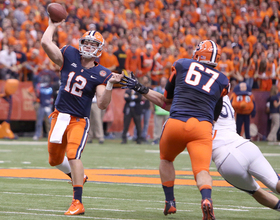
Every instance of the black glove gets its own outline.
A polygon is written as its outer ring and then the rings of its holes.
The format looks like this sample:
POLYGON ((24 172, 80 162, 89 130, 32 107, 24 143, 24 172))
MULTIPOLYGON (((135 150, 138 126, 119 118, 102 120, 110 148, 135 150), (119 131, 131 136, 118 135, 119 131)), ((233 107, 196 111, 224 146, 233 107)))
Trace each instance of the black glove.
POLYGON ((148 88, 144 86, 140 83, 138 81, 134 75, 132 71, 131 73, 131 77, 125 76, 124 77, 120 83, 120 84, 125 86, 121 87, 123 89, 132 89, 137 92, 141 94, 147 94, 149 92, 149 88, 148 88))

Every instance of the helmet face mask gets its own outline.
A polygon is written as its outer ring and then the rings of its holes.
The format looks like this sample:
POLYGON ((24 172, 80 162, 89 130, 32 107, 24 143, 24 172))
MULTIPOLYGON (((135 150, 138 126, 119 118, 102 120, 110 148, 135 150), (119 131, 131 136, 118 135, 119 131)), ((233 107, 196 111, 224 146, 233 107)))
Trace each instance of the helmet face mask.
POLYGON ((97 58, 101 56, 105 41, 104 40, 104 39, 100 33, 96 31, 89 31, 85 33, 79 41, 79 47, 80 55, 85 58, 97 58))
POLYGON ((215 67, 216 67, 220 59, 221 51, 220 47, 214 42, 211 40, 206 40, 199 43, 193 53, 193 55, 192 59, 199 61, 199 62, 204 63, 210 66, 215 67))

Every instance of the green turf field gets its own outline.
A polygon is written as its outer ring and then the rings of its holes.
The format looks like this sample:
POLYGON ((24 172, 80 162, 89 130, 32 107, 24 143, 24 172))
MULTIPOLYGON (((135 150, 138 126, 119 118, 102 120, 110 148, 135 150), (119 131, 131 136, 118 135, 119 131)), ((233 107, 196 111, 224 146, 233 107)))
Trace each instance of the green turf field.
MULTIPOLYGON (((203 218, 200 208, 201 195, 195 186, 175 186, 175 194, 178 212, 174 215, 164 216, 162 212, 164 205, 164 195, 160 184, 137 184, 109 183, 89 181, 84 186, 83 202, 86 210, 85 215, 79 216, 64 216, 63 214, 69 207, 72 197, 72 186, 63 180, 0 177, 0 215, 0 220, 4 220, 63 219, 121 219, 126 220, 131 219, 143 219, 158 220, 162 219, 183 220, 194 220, 203 218)), ((159 160, 158 145, 143 144, 139 145, 130 142, 126 145, 121 145, 119 140, 106 140, 102 146, 96 143, 87 145, 82 155, 82 160, 86 169, 151 169, 158 170, 159 160)), ((261 206, 247 194, 231 187, 213 187, 213 196, 215 215, 218 220, 242 220, 247 219, 270 220, 280 219, 280 213, 261 206)), ((1 177, 1 169, 45 169, 49 168, 46 142, 34 142, 30 139, 20 138, 17 142, 0 140, 0 175, 1 177)), ((256 143, 277 172, 280 173, 280 145, 268 145, 265 141, 256 143)), ((188 154, 181 154, 174 162, 176 170, 191 171, 188 154)), ((211 164, 211 171, 216 171, 214 164, 211 164)), ((219 176, 214 179, 221 179, 219 176)))

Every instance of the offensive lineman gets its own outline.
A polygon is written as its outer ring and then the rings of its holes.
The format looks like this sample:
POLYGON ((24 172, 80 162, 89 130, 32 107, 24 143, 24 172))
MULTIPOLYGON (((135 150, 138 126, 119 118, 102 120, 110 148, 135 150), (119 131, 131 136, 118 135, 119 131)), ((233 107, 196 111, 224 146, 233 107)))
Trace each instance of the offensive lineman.
POLYGON ((203 216, 203 220, 215 220, 211 196, 212 190, 212 179, 209 173, 209 167, 211 162, 212 146, 212 127, 214 119, 214 110, 217 106, 221 106, 222 98, 228 91, 229 83, 227 77, 222 73, 214 69, 219 61, 221 50, 217 44, 210 40, 206 40, 199 43, 195 51, 192 59, 180 59, 175 62, 172 67, 172 73, 166 85, 164 95, 155 91, 150 90, 142 85, 134 78, 125 77, 125 83, 121 83, 125 88, 129 88, 141 93, 150 101, 166 110, 170 110, 170 116, 164 125, 160 142, 160 163, 159 168, 161 180, 165 196, 165 202, 164 215, 176 213, 176 205, 174 195, 174 189, 175 171, 173 162, 178 155, 187 148, 190 156, 193 171, 197 186, 202 196, 201 205, 203 216))

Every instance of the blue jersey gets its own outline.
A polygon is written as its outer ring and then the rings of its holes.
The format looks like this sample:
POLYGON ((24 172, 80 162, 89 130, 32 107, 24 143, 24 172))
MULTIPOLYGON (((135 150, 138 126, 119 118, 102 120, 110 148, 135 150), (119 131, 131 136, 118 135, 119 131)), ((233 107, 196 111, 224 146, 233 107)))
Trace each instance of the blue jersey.
POLYGON ((227 93, 229 82, 227 77, 222 73, 206 65, 191 59, 180 59, 174 63, 172 69, 172 74, 166 86, 165 97, 169 99, 173 99, 170 111, 170 117, 176 119, 187 121, 189 118, 194 117, 201 121, 208 121, 213 123, 215 106, 220 97, 227 93))
POLYGON ((61 51, 63 55, 64 61, 63 65, 61 69, 61 83, 58 95, 55 104, 55 108, 60 112, 67 113, 73 116, 80 117, 80 118, 89 117, 91 107, 92 99, 95 95, 96 87, 101 84, 105 85, 111 76, 111 71, 97 63, 94 67, 87 69, 81 65, 81 57, 78 50, 71 46, 67 45, 62 48, 61 51))

